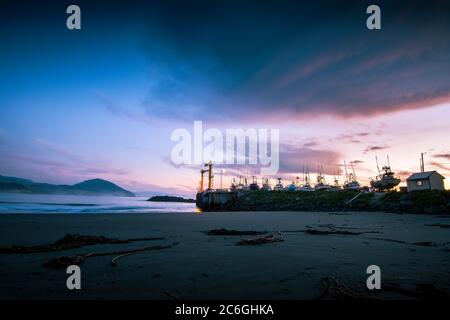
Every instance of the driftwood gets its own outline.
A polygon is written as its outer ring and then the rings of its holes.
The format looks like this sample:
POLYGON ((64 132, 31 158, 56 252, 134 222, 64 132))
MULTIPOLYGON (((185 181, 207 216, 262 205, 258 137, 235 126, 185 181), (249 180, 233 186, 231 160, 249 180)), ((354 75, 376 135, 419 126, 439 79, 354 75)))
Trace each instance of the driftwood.
POLYGON ((261 237, 254 238, 248 239, 243 239, 237 242, 236 245, 259 245, 268 243, 272 243, 284 241, 281 237, 280 233, 277 234, 279 235, 269 235, 261 237))
POLYGON ((43 266, 47 268, 56 269, 63 269, 73 264, 79 265, 83 263, 88 257, 93 257, 113 255, 117 256, 110 262, 114 266, 116 265, 115 261, 121 257, 132 254, 148 251, 155 250, 159 250, 163 249, 170 248, 178 243, 175 243, 172 245, 163 246, 159 245, 153 246, 149 246, 141 248, 127 250, 107 252, 87 253, 87 254, 71 256, 63 256, 54 258, 45 263, 43 266))
POLYGON ((130 250, 125 252, 125 251, 115 257, 111 260, 111 265, 115 266, 117 265, 116 261, 121 258, 127 256, 135 254, 144 252, 145 251, 154 250, 158 250, 162 249, 169 248, 178 244, 180 242, 176 242, 171 245, 167 246, 160 246, 148 247, 141 249, 130 250), (155 248, 158 247, 160 248, 155 248))
POLYGON ((320 300, 324 298, 329 295, 338 300, 372 300, 377 299, 376 297, 359 292, 355 291, 344 284, 340 280, 330 277, 322 279, 322 284, 324 289, 317 299, 320 300))
POLYGON ((83 235, 75 234, 66 234, 63 238, 51 244, 28 246, 0 245, 0 253, 36 253, 58 251, 73 249, 85 246, 100 244, 126 244, 131 242, 140 241, 163 240, 163 237, 132 238, 128 239, 123 239, 109 238, 102 236, 83 235))
POLYGON ((228 236, 233 236, 252 235, 258 235, 268 233, 265 231, 246 231, 232 230, 221 228, 219 229, 214 229, 204 232, 208 235, 228 236))

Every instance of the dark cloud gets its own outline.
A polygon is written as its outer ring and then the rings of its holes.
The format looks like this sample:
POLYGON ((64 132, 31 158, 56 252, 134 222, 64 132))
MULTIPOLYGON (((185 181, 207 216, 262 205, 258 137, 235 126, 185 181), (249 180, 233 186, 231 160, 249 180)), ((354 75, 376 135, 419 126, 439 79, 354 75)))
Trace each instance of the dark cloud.
POLYGON ((368 146, 364 151, 364 153, 374 152, 384 150, 389 148, 389 146, 385 145, 371 145, 373 146, 368 146))
POLYGON ((439 154, 436 154, 432 157, 437 158, 442 158, 448 160, 450 160, 450 153, 443 153, 439 154))
POLYGON ((285 118, 322 114, 331 114, 338 117, 371 116, 401 110, 421 108, 450 101, 450 16, 449 3, 412 1, 407 4, 391 1, 378 3, 382 9, 382 31, 368 31, 365 26, 367 1, 320 1, 310 4, 291 1, 244 1, 240 2, 226 1, 164 1, 144 10, 147 30, 142 41, 142 47, 152 68, 152 83, 144 103, 148 113, 163 117, 177 117, 187 120, 195 118, 216 118, 251 120, 266 119, 271 116, 285 118))
POLYGON ((337 138, 330 140, 333 141, 348 143, 354 143, 358 144, 363 142, 362 139, 364 139, 366 137, 370 136, 370 133, 366 132, 355 132, 351 133, 344 133, 337 135, 337 138))
POLYGON ((450 171, 450 165, 448 165, 446 164, 433 161, 426 165, 430 165, 436 167, 445 171, 450 171))
MULTIPOLYGON (((61 13, 65 10, 66 4, 48 0, 36 2, 7 0, 0 11, 0 20, 9 27, 0 30, 2 52, 10 58, 3 61, 12 61, 18 53, 9 47, 26 36, 37 52, 53 52, 57 58, 62 46, 78 52, 80 40, 92 42, 92 50, 109 48, 116 33, 126 33, 132 41, 136 41, 148 64, 148 91, 142 99, 142 105, 148 115, 162 118, 188 120, 199 119, 256 121, 262 119, 295 119, 301 117, 329 114, 338 117, 365 117, 397 111, 421 108, 450 101, 450 2, 417 0, 405 1, 376 1, 382 12, 382 30, 370 31, 366 28, 366 7, 374 3, 368 0, 320 0, 307 3, 295 0, 252 0, 238 1, 222 0, 92 1, 83 0, 77 1, 83 12, 83 31, 71 34, 71 40, 67 40, 67 30, 61 26, 61 13), (52 45, 47 48, 41 42, 49 39, 52 45)), ((145 116, 133 114, 107 101, 102 101, 110 112, 147 123, 145 116)), ((356 136, 353 142, 360 143, 356 136)))
POLYGON ((303 147, 308 148, 319 146, 321 144, 317 141, 315 140, 311 140, 306 142, 303 144, 303 147))

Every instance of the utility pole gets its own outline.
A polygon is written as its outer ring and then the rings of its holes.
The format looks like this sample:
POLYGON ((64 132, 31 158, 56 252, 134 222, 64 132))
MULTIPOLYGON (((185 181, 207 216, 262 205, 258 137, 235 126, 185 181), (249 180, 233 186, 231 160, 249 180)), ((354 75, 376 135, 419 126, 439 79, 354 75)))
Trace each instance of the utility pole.
POLYGON ((212 181, 213 177, 212 168, 212 162, 210 161, 209 163, 205 164, 205 167, 208 167, 208 190, 211 190, 212 188, 212 181))
POLYGON ((424 167, 424 154, 426 154, 426 152, 422 152, 421 155, 421 163, 420 161, 421 172, 425 172, 424 167))
POLYGON ((203 188, 204 182, 204 173, 208 171, 206 170, 202 170, 204 169, 200 170, 201 176, 200 182, 199 185, 199 192, 203 192, 204 190, 204 186, 203 188))

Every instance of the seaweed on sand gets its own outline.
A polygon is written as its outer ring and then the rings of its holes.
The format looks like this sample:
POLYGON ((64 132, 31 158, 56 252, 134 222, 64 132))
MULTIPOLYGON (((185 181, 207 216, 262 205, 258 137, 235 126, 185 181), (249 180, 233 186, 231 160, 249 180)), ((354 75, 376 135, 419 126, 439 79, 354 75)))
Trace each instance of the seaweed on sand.
POLYGON ((179 243, 173 243, 175 244, 163 246, 159 245, 153 246, 149 246, 135 249, 123 250, 119 251, 90 253, 80 255, 70 256, 62 256, 54 258, 43 264, 43 266, 47 268, 54 269, 63 269, 73 264, 79 265, 84 262, 88 258, 93 257, 113 255, 115 256, 111 261, 111 265, 116 266, 116 261, 120 258, 128 255, 154 250, 160 250, 170 248, 179 243))
POLYGON ((30 246, 2 245, 0 245, 0 253, 36 253, 58 251, 73 249, 85 246, 100 244, 126 244, 132 242, 140 241, 163 240, 163 237, 132 238, 128 239, 123 239, 109 238, 102 236, 89 235, 71 234, 66 234, 63 238, 53 243, 49 244, 30 246))
POLYGON ((231 230, 223 228, 219 228, 221 229, 214 229, 204 232, 208 235, 228 236, 233 236, 252 235, 258 235, 268 233, 265 231, 255 231, 249 230, 243 231, 235 230, 231 230))
POLYGON ((276 235, 272 234, 270 235, 259 237, 248 239, 243 239, 237 242, 236 245, 258 245, 270 243, 280 242, 284 241, 282 238, 280 232, 276 235))

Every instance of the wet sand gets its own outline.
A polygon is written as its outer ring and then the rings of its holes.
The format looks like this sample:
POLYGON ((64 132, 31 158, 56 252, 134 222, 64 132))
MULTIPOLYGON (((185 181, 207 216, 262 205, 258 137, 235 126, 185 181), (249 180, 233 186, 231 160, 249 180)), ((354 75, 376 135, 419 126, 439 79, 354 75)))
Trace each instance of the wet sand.
POLYGON ((214 213, 183 213, 58 215, 22 214, 0 216, 0 244, 31 245, 51 243, 70 233, 89 235, 100 235, 117 238, 164 237, 164 240, 136 242, 127 244, 97 245, 57 252, 25 254, 0 254, 0 299, 37 299, 174 299, 314 299, 322 293, 321 279, 327 277, 337 278, 356 291, 366 292, 367 267, 374 264, 381 267, 381 289, 379 297, 387 299, 408 299, 416 297, 392 291, 383 290, 383 286, 394 283, 402 288, 411 289, 423 284, 450 293, 450 229, 442 226, 450 225, 450 216, 397 214, 366 212, 333 213, 293 212, 218 212, 214 213), (52 257, 138 248, 150 245, 166 245, 177 243, 171 248, 132 255, 119 259, 115 267, 109 264, 113 256, 88 258, 82 265, 82 290, 69 291, 66 287, 66 271, 47 269, 41 266, 52 257), (217 228, 281 232, 284 241, 256 246, 236 246, 242 236, 208 236, 203 231, 217 228), (357 235, 315 235, 302 232, 289 232, 309 229, 328 230, 331 226, 339 230, 370 232, 357 235), (413 243, 432 242, 423 246, 413 243))

